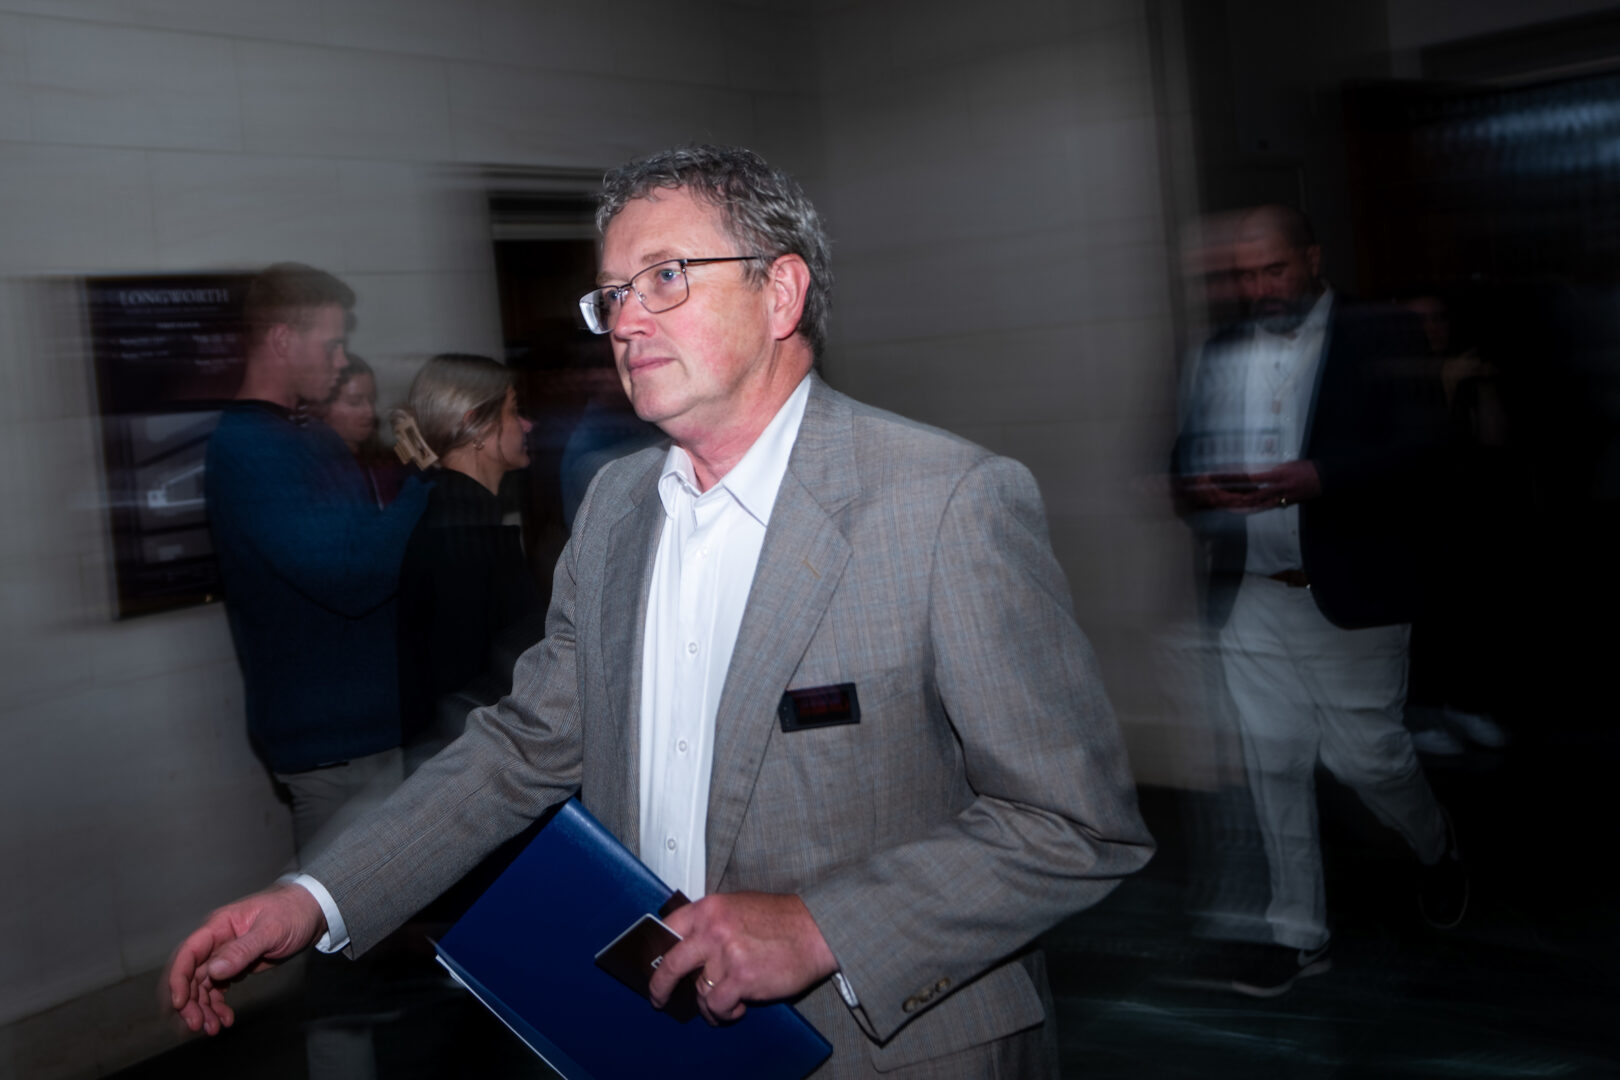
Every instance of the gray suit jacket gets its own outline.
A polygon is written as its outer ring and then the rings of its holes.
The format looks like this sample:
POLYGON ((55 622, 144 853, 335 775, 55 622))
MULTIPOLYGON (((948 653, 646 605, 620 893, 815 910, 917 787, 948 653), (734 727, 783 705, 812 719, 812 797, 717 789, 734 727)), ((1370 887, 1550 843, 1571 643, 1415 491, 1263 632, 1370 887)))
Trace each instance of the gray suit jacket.
MULTIPOLYGON (((1151 855, 1116 723, 1051 549, 1036 484, 1024 467, 949 435, 854 402, 816 380, 772 515, 718 712, 706 841, 708 890, 796 893, 806 902, 861 1003, 853 1010, 825 983, 797 1003, 837 1048, 818 1076, 863 1076, 916 1063, 931 1077, 1055 1073, 1042 963, 1030 940, 1063 918, 1097 901, 1151 855), (860 723, 785 733, 776 714, 784 690, 846 682, 858 685, 860 723)), ((357 951, 365 950, 549 806, 574 794, 634 851, 639 848, 639 674, 648 585, 664 510, 655 490, 664 451, 652 448, 607 466, 591 486, 556 572, 546 639, 521 658, 510 697, 469 717, 467 734, 417 773, 384 808, 306 868, 333 893, 357 951)))

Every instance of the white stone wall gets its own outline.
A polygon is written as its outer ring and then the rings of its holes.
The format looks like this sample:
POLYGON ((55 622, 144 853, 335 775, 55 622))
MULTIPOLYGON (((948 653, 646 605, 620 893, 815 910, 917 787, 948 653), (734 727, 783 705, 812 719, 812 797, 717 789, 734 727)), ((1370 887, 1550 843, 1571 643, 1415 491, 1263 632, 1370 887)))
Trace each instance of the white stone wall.
POLYGON ((949 429, 1027 464, 1041 485, 1057 553, 1069 578, 1081 623, 1097 646, 1111 695, 1125 722, 1139 779, 1166 781, 1164 697, 1153 659, 1155 636, 1168 617, 1190 609, 1187 542, 1159 483, 1174 435, 1175 350, 1150 29, 1144 0, 1013 0, 990 9, 969 0, 907 0, 898 3, 837 5, 821 23, 828 209, 835 239, 836 297, 827 372, 835 383, 858 397, 949 429))

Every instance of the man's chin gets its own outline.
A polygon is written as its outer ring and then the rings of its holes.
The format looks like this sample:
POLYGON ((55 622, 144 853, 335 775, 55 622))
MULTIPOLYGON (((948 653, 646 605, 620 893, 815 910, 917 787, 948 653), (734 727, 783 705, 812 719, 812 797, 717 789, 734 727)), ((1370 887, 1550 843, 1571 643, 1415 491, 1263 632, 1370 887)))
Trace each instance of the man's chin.
POLYGON ((647 392, 638 394, 631 390, 627 395, 633 412, 641 420, 647 423, 657 424, 662 416, 662 404, 654 394, 647 392))
POLYGON ((676 420, 679 414, 673 410, 668 411, 651 409, 644 411, 637 408, 636 414, 641 421, 659 428, 664 434, 674 436, 669 429, 669 425, 676 420))
POLYGON ((658 385, 653 378, 639 374, 630 381, 627 392, 632 409, 639 418, 645 422, 657 425, 682 411, 680 396, 673 387, 658 385))
POLYGON ((1257 313, 1251 318, 1255 325, 1272 334, 1289 334, 1298 329, 1304 321, 1304 315, 1298 312, 1289 311, 1285 312, 1257 313))

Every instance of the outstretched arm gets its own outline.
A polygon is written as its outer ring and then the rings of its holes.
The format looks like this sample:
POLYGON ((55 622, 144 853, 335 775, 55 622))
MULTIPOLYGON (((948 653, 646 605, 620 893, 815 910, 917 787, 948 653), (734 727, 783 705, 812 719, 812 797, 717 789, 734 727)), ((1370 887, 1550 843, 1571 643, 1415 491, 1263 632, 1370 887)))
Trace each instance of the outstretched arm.
POLYGON ((252 895, 218 909, 182 943, 172 959, 167 974, 170 1003, 191 1031, 206 1030, 211 1036, 234 1022, 234 1011, 225 1001, 226 988, 240 976, 268 969, 312 944, 326 928, 325 919, 315 898, 301 886, 280 883, 266 891, 252 895))

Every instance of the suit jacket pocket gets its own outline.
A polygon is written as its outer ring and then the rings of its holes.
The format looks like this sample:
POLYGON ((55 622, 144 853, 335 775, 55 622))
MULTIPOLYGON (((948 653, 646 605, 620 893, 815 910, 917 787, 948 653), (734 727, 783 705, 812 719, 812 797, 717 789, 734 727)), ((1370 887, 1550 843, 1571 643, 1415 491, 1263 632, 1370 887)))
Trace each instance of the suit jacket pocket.
POLYGON ((813 674, 807 674, 802 667, 790 682, 787 692, 851 683, 855 686, 863 716, 869 710, 876 712, 889 705, 896 696, 921 685, 922 675, 904 667, 856 675, 831 673, 819 679, 813 674))
POLYGON ((957 1052, 1024 1031, 1045 1021, 1045 1009, 1029 972, 1020 959, 1013 959, 991 970, 906 1024, 886 1044, 871 1047, 873 1066, 882 1073, 957 1052))

